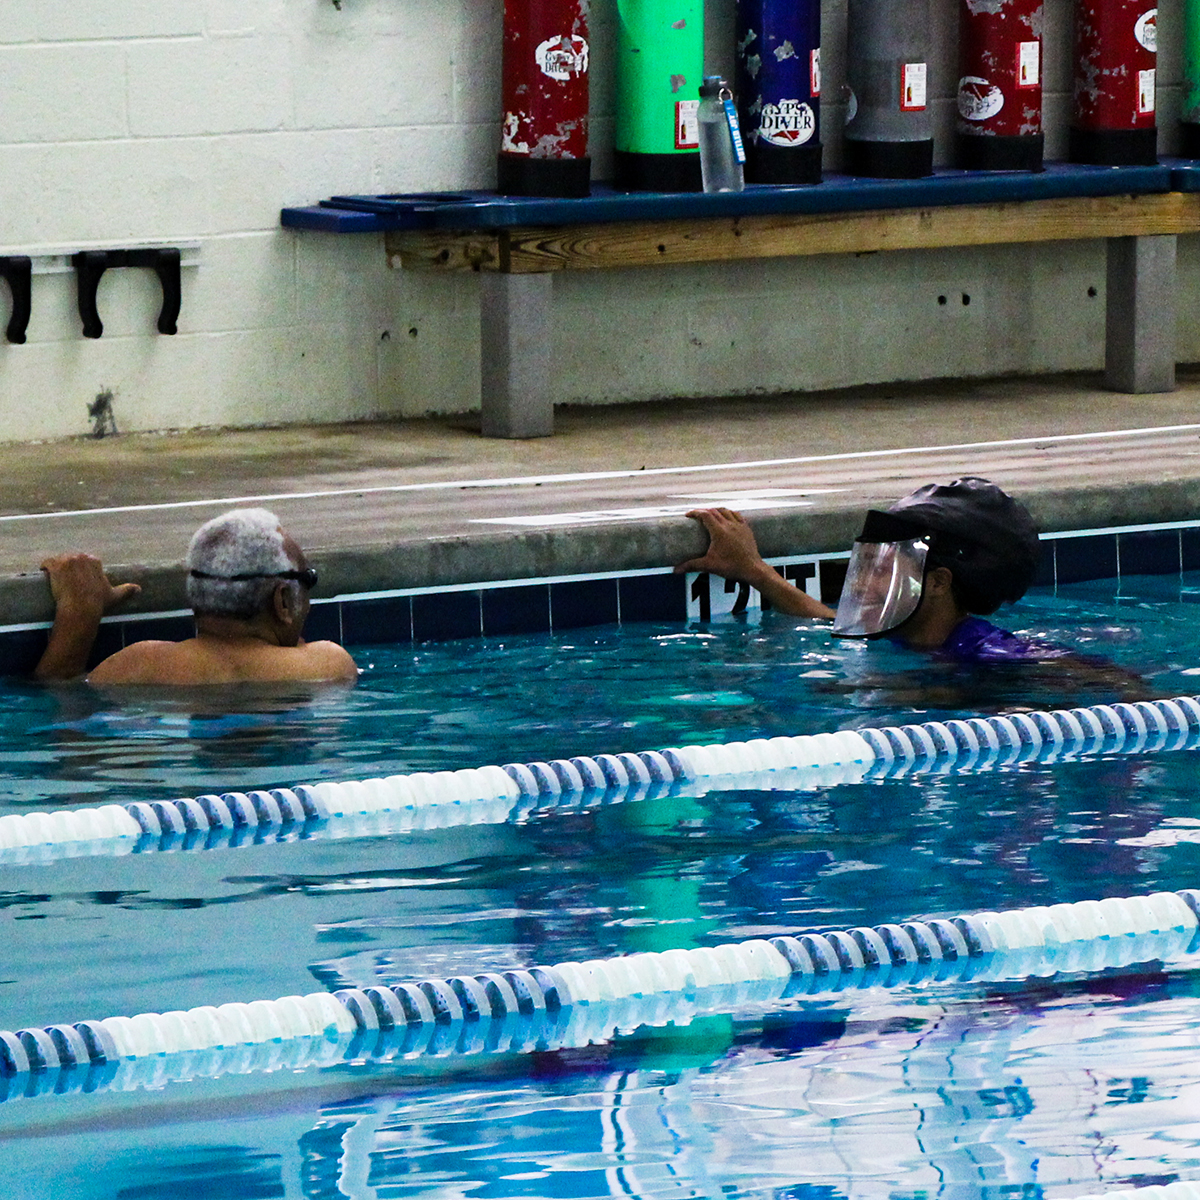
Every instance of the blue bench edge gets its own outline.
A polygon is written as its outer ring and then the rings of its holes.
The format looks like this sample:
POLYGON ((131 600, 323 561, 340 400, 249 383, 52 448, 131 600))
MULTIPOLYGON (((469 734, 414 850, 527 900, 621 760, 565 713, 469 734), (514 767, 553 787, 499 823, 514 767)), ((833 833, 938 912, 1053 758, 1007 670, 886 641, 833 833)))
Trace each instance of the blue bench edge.
POLYGON ((713 218, 794 213, 830 213, 1038 200, 1059 198, 1200 191, 1200 162, 1174 159, 1154 166, 1106 167, 1052 163, 1042 172, 972 172, 944 169, 924 179, 888 180, 828 175, 821 184, 802 186, 749 185, 742 193, 626 193, 597 182, 590 197, 575 199, 503 196, 490 191, 335 196, 314 205, 283 208, 280 221, 287 228, 342 233, 424 229, 466 232, 540 225, 573 225, 592 222, 713 218))

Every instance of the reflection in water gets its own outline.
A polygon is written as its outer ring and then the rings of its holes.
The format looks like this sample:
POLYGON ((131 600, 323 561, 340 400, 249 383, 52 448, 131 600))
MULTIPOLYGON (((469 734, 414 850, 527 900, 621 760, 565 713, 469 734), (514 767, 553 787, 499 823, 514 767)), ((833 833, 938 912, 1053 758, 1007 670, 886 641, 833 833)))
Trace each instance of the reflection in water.
POLYGON ((248 683, 218 688, 93 688, 85 684, 51 689, 48 694, 57 709, 49 723, 29 729, 30 736, 55 744, 68 756, 61 764, 60 777, 95 782, 125 771, 144 772, 148 759, 158 759, 166 770, 184 764, 219 778, 237 779, 239 773, 285 763, 297 767, 319 760, 325 745, 347 735, 343 704, 351 688, 344 684, 290 682, 279 684, 248 683))
POLYGON ((1050 988, 1035 998, 939 998, 910 1003, 879 995, 737 1022, 733 1046, 705 1044, 702 1032, 672 1049, 664 1038, 627 1037, 611 1048, 544 1056, 524 1079, 406 1088, 401 1095, 330 1105, 303 1142, 310 1197, 393 1196, 669 1197, 732 1195, 936 1196, 1038 1195, 1194 1178, 1200 1166, 1194 1134, 1200 1079, 1191 1049, 1196 980, 1184 979, 1165 989, 1161 982, 1127 983, 1123 990, 1050 988))
POLYGON ((206 1146, 190 1148, 185 1152, 157 1156, 141 1155, 127 1164, 126 1171, 140 1181, 119 1186, 111 1193, 115 1200, 177 1200, 193 1196, 212 1200, 282 1200, 287 1195, 277 1155, 253 1153, 240 1146, 206 1146))

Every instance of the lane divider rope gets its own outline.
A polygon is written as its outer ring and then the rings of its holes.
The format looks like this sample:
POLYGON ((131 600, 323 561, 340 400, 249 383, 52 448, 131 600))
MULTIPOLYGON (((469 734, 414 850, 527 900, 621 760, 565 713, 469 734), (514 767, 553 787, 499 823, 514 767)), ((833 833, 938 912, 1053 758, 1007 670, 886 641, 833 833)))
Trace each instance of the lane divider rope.
POLYGON ((874 778, 987 770, 1033 761, 1046 763, 1085 756, 1183 750, 1200 746, 1200 697, 1179 698, 805 735, 498 766, 398 775, 361 781, 325 782, 283 788, 0 816, 0 863, 29 863, 79 855, 116 855, 157 850, 216 848, 310 836, 355 837, 474 824, 499 824, 545 807, 577 807, 737 789, 806 791, 874 778))
POLYGON ((856 928, 592 960, 298 996, 0 1031, 0 1101, 55 1093, 152 1088, 193 1078, 372 1061, 561 1049, 609 1041, 615 1033, 643 1026, 686 1025, 697 1015, 732 1011, 796 996, 955 982, 987 982, 1082 974, 1175 960, 1200 948, 1200 890, 1185 890, 856 928))

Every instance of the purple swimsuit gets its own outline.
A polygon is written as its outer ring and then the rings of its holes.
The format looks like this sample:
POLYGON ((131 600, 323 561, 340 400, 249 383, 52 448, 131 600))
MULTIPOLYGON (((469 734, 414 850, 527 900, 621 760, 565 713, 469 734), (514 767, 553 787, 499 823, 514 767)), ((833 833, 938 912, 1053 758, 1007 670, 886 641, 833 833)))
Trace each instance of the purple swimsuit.
POLYGON ((1070 656, 1073 652, 1066 647, 1036 638, 1015 634, 997 627, 980 617, 970 616, 960 623, 936 653, 938 657, 961 663, 992 663, 1046 661, 1070 656))

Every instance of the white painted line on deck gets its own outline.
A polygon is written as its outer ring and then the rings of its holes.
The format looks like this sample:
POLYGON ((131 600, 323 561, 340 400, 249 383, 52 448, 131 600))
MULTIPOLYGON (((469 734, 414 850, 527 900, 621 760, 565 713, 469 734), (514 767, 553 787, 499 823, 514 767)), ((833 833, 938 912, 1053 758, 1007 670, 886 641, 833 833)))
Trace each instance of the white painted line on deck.
POLYGON ((810 489, 781 489, 770 488, 724 493, 702 493, 681 497, 689 502, 684 504, 662 504, 611 509, 471 519, 469 523, 542 527, 560 527, 599 524, 624 520, 645 520, 686 515, 697 508, 733 506, 744 512, 768 509, 811 507, 813 501, 801 497, 846 491, 840 488, 810 489))
POLYGON ((1160 427, 1040 436, 932 446, 887 449, 701 465, 445 481, 239 496, 3 515, 0 522, 10 522, 268 503, 282 501, 448 490, 493 489, 600 480, 731 471, 847 461, 1070 443, 1188 432, 1200 433, 1200 423, 1160 427))
POLYGON ((730 505, 742 507, 756 506, 763 507, 769 501, 836 493, 848 490, 844 488, 759 488, 720 492, 710 492, 673 494, 671 498, 693 501, 700 501, 706 507, 716 507, 730 505))

